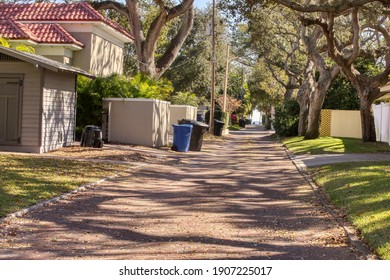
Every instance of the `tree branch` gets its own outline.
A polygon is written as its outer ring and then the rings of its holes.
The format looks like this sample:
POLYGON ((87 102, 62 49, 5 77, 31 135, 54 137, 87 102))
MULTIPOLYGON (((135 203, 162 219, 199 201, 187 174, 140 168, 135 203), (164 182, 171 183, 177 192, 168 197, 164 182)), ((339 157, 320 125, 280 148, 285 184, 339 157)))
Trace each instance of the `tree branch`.
POLYGON ((110 9, 114 10, 123 15, 126 16, 127 19, 129 19, 129 12, 127 8, 124 4, 114 1, 113 1, 107 0, 109 1, 95 2, 91 2, 89 3, 94 9, 99 10, 103 10, 110 9))
POLYGON ((273 63, 273 62, 266 58, 265 57, 265 61, 267 65, 269 70, 270 70, 272 77, 281 85, 285 88, 287 87, 287 84, 282 81, 276 73, 275 74, 273 67, 272 69, 273 63))
POLYGON ((183 17, 181 25, 176 35, 172 40, 164 53, 156 63, 157 68, 157 72, 162 74, 166 69, 170 67, 181 48, 184 42, 191 30, 193 25, 194 19, 194 8, 192 4, 183 17))
POLYGON ((167 8, 162 0, 153 0, 159 7, 160 5, 160 9, 163 11, 168 9, 167 8))
POLYGON ((149 28, 146 39, 145 40, 145 54, 150 57, 154 57, 154 52, 156 48, 158 40, 160 34, 162 29, 166 23, 167 21, 167 15, 166 11, 161 11, 158 16, 154 19, 149 28))
POLYGON ((379 2, 386 6, 390 5, 390 0, 346 0, 340 1, 336 4, 325 3, 321 4, 301 4, 296 1, 288 0, 274 0, 274 2, 299 12, 306 12, 310 13, 315 12, 320 12, 340 14, 345 12, 351 9, 351 8, 360 7, 369 3, 375 2, 379 2))
POLYGON ((352 19, 353 39, 353 50, 352 54, 348 60, 347 66, 348 65, 352 65, 358 57, 360 53, 360 28, 358 15, 359 11, 359 8, 354 8, 352 12, 352 19))
MULTIPOLYGON (((378 25, 368 24, 367 27, 375 30, 381 33, 384 38, 386 45, 387 49, 386 47, 385 54, 386 66, 389 66, 390 64, 390 51, 389 53, 390 45, 390 34, 388 30, 384 27, 382 25, 378 25)), ((380 48, 379 47, 378 52, 382 50, 384 48, 380 48)))
POLYGON ((168 17, 167 20, 169 21, 177 17, 182 15, 187 12, 188 8, 189 10, 192 5, 193 7, 194 0, 183 0, 181 3, 170 9, 169 9, 168 13, 168 17))

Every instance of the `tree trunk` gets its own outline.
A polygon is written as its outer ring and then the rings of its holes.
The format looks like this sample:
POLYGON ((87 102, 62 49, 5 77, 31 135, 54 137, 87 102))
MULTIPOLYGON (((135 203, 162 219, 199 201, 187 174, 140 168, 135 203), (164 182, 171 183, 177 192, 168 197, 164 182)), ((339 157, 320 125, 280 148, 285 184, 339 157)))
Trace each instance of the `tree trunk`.
POLYGON ((359 90, 360 102, 360 113, 361 117, 362 135, 363 142, 376 142, 376 135, 374 118, 372 109, 372 105, 373 101, 369 100, 369 95, 367 90, 359 90))
POLYGON ((290 100, 291 100, 294 93, 294 91, 297 87, 297 83, 296 78, 292 76, 288 76, 288 81, 285 87, 286 89, 285 93, 284 94, 284 103, 285 103, 290 100))
POLYGON ((304 136, 306 133, 308 124, 309 106, 309 91, 305 90, 300 94, 298 94, 298 102, 300 107, 299 120, 298 132, 298 136, 304 136))
POLYGON ((157 70, 154 61, 154 56, 155 55, 151 56, 146 55, 143 49, 140 50, 141 55, 138 59, 139 71, 143 74, 148 76, 154 78, 157 76, 157 70))
POLYGON ((308 120, 308 127, 304 139, 316 139, 320 137, 321 114, 321 110, 325 99, 326 94, 330 86, 332 81, 336 76, 339 73, 340 69, 338 66, 334 66, 331 68, 327 67, 323 58, 318 52, 309 54, 310 58, 316 66, 320 74, 318 81, 314 83, 312 87, 315 90, 311 90, 310 95, 309 113, 308 120))
POLYGON ((284 96, 284 103, 285 103, 290 100, 291 100, 294 92, 294 88, 288 87, 287 86, 284 96))
POLYGON ((325 88, 318 85, 316 91, 311 93, 308 120, 308 125, 306 133, 304 139, 306 140, 311 139, 315 139, 319 138, 320 134, 321 115, 321 111, 325 98, 328 87, 325 88))
POLYGON ((303 136, 306 134, 308 123, 308 119, 310 100, 310 92, 314 92, 315 80, 315 66, 313 62, 308 58, 306 65, 304 73, 304 81, 300 87, 297 95, 297 99, 300 107, 298 134, 299 136, 303 136))

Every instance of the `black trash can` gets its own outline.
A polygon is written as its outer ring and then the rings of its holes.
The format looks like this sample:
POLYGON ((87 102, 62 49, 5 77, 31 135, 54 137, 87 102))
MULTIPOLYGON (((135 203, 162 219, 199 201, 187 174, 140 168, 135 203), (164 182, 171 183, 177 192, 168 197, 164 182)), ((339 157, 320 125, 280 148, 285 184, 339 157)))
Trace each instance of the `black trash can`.
POLYGON ((183 119, 179 121, 179 124, 189 124, 193 125, 193 128, 190 142, 190 146, 189 150, 192 151, 201 151, 202 146, 203 142, 203 136, 208 130, 209 126, 206 124, 202 122, 187 119, 183 119))
POLYGON ((205 120, 205 119, 202 114, 197 114, 197 121, 199 122, 203 122, 204 124, 205 120))
POLYGON ((81 142, 80 145, 84 147, 88 147, 101 148, 103 147, 102 131, 98 126, 90 125, 89 125, 84 128, 81 138, 81 142))
POLYGON ((246 123, 245 119, 240 119, 239 122, 239 126, 243 128, 245 128, 246 124, 246 123))
POLYGON ((223 128, 225 124, 224 122, 218 120, 214 120, 214 135, 217 136, 222 136, 223 128))

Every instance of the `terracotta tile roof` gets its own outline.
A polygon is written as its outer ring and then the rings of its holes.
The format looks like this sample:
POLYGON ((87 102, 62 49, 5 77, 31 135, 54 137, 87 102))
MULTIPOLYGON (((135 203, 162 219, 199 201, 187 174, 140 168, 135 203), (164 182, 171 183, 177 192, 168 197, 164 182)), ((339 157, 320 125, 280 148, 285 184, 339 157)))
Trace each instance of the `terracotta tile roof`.
POLYGON ((3 37, 9 39, 30 39, 34 41, 38 40, 23 24, 16 22, 10 19, 4 19, 6 20, 1 19, 0 22, 0 37, 3 37))
POLYGON ((46 21, 60 22, 71 21, 80 21, 78 22, 89 21, 103 22, 113 28, 127 37, 133 39, 132 35, 118 24, 104 17, 94 9, 86 2, 78 2, 80 3, 68 4, 45 3, 23 4, 0 4, 0 19, 12 19, 23 22, 46 21))
POLYGON ((74 44, 78 45, 82 47, 85 45, 78 41, 72 36, 63 28, 57 24, 25 24, 25 25, 37 39, 41 43, 51 43, 70 44, 74 44))
POLYGON ((0 20, 0 36, 8 39, 31 40, 39 43, 62 44, 74 44, 83 47, 84 45, 78 41, 59 25, 57 24, 23 24, 13 20, 9 19, 7 20, 0 20))

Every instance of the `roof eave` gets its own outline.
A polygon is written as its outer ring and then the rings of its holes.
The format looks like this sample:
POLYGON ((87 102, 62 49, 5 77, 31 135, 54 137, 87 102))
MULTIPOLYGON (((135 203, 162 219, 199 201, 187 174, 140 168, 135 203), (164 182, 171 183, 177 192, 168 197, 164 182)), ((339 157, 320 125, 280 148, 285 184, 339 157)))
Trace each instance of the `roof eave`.
POLYGON ((75 44, 57 43, 39 43, 38 46, 51 47, 62 47, 67 48, 73 50, 81 50, 85 47, 75 44))
POLYGON ((25 38, 21 39, 7 39, 8 41, 15 42, 21 44, 29 45, 34 46, 38 45, 39 43, 33 40, 25 38))
POLYGON ((0 47, 1 52, 7 55, 15 58, 32 64, 36 67, 41 67, 50 70, 54 72, 60 72, 77 74, 85 76, 92 79, 96 78, 96 76, 83 70, 72 67, 72 69, 68 69, 64 67, 57 67, 30 57, 28 55, 21 52, 15 50, 2 47, 0 47))
MULTIPOLYGON (((124 33, 114 28, 106 23, 102 21, 94 21, 88 20, 84 21, 80 20, 40 20, 39 23, 50 23, 55 24, 53 23, 59 24, 63 23, 72 24, 96 24, 100 26, 105 30, 111 34, 118 38, 125 43, 130 43, 134 42, 134 38, 124 34, 124 33)), ((30 23, 36 23, 39 21, 33 20, 18 20, 18 22, 29 24, 30 23)))
POLYGON ((99 25, 109 33, 115 37, 116 37, 125 43, 133 43, 134 41, 134 39, 124 34, 118 30, 107 24, 99 21, 98 24, 99 25))

